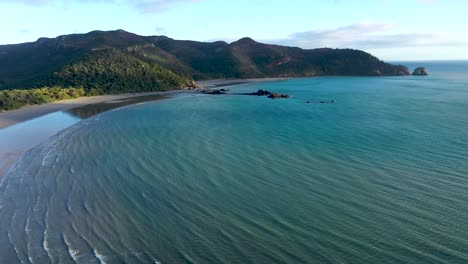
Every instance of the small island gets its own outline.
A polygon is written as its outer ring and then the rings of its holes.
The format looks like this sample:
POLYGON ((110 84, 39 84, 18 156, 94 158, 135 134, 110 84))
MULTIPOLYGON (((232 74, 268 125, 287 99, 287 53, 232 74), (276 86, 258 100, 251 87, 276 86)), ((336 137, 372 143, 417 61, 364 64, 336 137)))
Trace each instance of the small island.
POLYGON ((419 67, 415 69, 412 74, 414 76, 427 76, 428 74, 427 69, 424 67, 419 67))

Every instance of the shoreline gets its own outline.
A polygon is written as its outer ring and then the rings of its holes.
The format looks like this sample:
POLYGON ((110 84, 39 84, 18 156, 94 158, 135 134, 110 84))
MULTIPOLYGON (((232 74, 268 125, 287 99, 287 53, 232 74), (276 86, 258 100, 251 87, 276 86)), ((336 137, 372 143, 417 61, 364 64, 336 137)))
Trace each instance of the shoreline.
POLYGON ((108 95, 92 97, 82 97, 75 99, 61 101, 40 105, 30 106, 6 112, 0 113, 0 136, 5 136, 5 138, 0 138, 0 164, 0 180, 10 172, 25 153, 31 149, 39 145, 52 136, 74 124, 65 125, 58 128, 47 128, 47 124, 42 124, 46 131, 46 136, 42 135, 38 137, 35 136, 34 128, 27 125, 36 122, 42 123, 46 121, 36 121, 45 116, 52 114, 61 113, 72 116, 78 122, 94 115, 127 105, 136 104, 143 102, 154 101, 170 98, 177 95, 192 92, 189 90, 175 90, 171 91, 155 92, 132 94, 108 95), (11 131, 18 132, 19 129, 26 134, 26 143, 15 144, 20 138, 24 138, 24 135, 12 135, 11 131), (26 125, 26 128, 22 127, 26 125), (7 143, 12 142, 13 144, 7 143))
MULTIPOLYGON (((127 105, 136 104, 143 101, 152 101, 170 98, 179 94, 192 93, 196 93, 202 90, 245 84, 284 80, 289 78, 260 78, 258 79, 222 79, 202 81, 197 82, 199 89, 182 89, 167 91, 163 91, 139 93, 130 93, 85 97, 48 103, 39 105, 27 106, 14 110, 4 112, 0 112, 0 132, 4 132, 14 127, 53 113, 63 112, 74 116, 82 120, 99 113, 105 112, 115 108, 127 105)), ((15 149, 4 149, 2 154, 0 150, 0 181, 8 173, 27 151, 38 145, 44 141, 36 138, 29 146, 21 150, 15 149)), ((66 127, 58 131, 54 131, 50 136, 66 128, 66 127)))
MULTIPOLYGON (((146 96, 171 96, 177 94, 196 91, 197 90, 181 89, 176 90, 136 93, 113 94, 88 97, 82 97, 74 99, 58 101, 39 105, 33 105, 27 106, 17 109, 4 112, 0 112, 0 130, 14 125, 59 111, 65 111, 84 106, 102 103, 111 103, 118 100, 128 99, 146 96)), ((196 82, 200 89, 213 89, 223 87, 252 83, 275 81, 285 80, 289 78, 257 78, 255 79, 220 79, 201 81, 196 82)))
POLYGON ((104 95, 88 97, 82 97, 74 99, 58 101, 39 105, 32 105, 9 111, 4 112, 0 112, 0 130, 27 121, 56 112, 71 110, 71 109, 100 103, 111 103, 113 101, 148 96, 154 96, 158 95, 163 96, 168 96, 180 93, 186 92, 189 90, 173 90, 171 91, 145 92, 146 93, 130 93, 120 94, 104 95))

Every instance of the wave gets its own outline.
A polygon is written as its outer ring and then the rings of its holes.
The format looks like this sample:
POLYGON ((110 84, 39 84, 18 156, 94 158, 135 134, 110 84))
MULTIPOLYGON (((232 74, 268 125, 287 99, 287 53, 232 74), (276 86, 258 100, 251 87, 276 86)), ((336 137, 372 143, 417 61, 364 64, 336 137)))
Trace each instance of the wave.
POLYGON ((108 256, 107 258, 105 255, 101 254, 95 249, 93 250, 94 252, 94 256, 98 259, 100 263, 105 264, 107 263, 108 256))

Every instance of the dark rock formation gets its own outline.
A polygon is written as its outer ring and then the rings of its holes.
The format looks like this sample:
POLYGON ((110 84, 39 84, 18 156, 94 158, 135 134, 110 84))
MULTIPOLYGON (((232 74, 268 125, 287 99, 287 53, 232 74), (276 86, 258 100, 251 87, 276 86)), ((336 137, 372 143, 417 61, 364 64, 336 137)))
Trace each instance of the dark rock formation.
POLYGON ((220 89, 222 90, 206 90, 202 91, 202 93, 214 95, 219 95, 226 94, 226 90, 224 89, 220 89))
POLYGON ((289 98, 289 95, 285 94, 275 93, 270 92, 270 91, 260 89, 256 92, 254 92, 245 94, 245 95, 262 96, 267 96, 267 97, 272 99, 281 98, 289 98))
POLYGON ((413 71, 412 75, 417 76, 424 76, 428 75, 427 69, 423 67, 419 67, 417 68, 413 71))
POLYGON ((272 93, 266 90, 259 89, 257 92, 248 93, 247 95, 262 96, 267 96, 271 94, 272 93))
MULTIPOLYGON (((335 100, 319 100, 321 101, 317 101, 314 103, 325 104, 331 104, 335 103, 335 100)), ((308 101, 305 103, 309 103, 308 104, 312 102, 308 101)))
POLYGON ((286 94, 272 93, 268 95, 268 98, 274 99, 283 98, 289 98, 289 95, 286 94))

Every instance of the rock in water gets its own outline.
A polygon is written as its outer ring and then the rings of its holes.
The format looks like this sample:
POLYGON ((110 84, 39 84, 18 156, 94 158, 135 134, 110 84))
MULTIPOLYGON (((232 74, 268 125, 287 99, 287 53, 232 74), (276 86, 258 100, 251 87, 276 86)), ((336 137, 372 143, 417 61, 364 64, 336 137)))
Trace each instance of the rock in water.
POLYGON ((424 76, 428 75, 427 69, 423 67, 419 67, 417 68, 413 71, 412 75, 419 76, 424 76))
POLYGON ((256 92, 242 94, 245 95, 262 96, 267 96, 267 97, 272 99, 281 98, 289 98, 289 95, 286 94, 274 93, 267 90, 264 90, 260 89, 256 92))
POLYGON ((281 98, 289 98, 289 95, 285 94, 275 93, 270 93, 268 96, 268 98, 274 99, 281 98))
POLYGON ((246 95, 262 96, 268 95, 267 96, 271 94, 272 93, 266 90, 259 89, 257 92, 253 92, 246 95))

